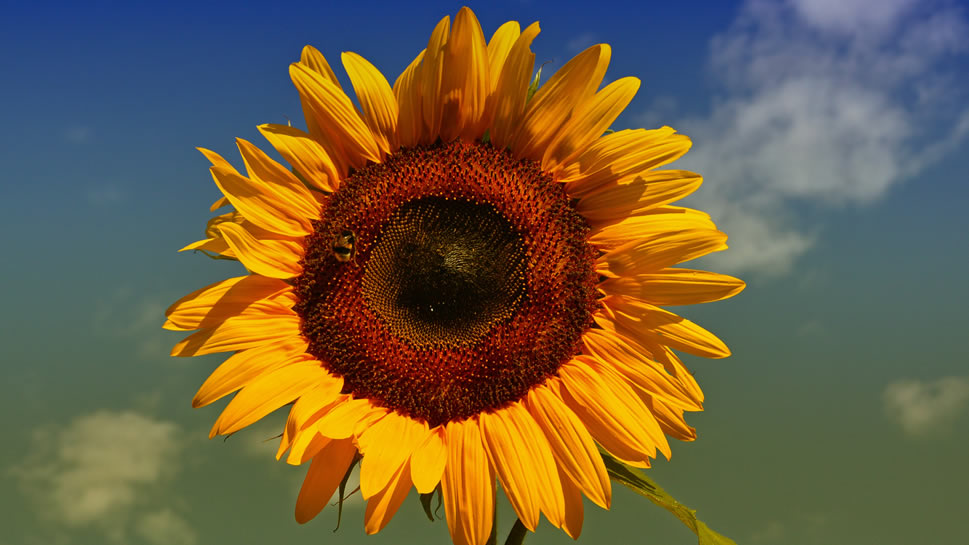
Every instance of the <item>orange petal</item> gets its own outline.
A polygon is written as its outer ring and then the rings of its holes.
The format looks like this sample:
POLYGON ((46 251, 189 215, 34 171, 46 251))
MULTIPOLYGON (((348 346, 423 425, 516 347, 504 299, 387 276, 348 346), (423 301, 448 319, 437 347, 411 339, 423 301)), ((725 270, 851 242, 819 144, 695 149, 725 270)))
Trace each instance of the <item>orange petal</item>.
MULTIPOLYGON (((570 481, 574 481, 592 501, 604 508, 608 508, 611 501, 611 486, 608 474, 594 441, 585 426, 552 390, 544 385, 531 389, 526 399, 529 411, 545 435, 560 469, 564 471, 570 481)), ((562 478, 562 484, 564 489, 566 479, 562 478)))
POLYGON ((505 491, 520 520, 529 530, 534 531, 538 523, 540 507, 554 526, 561 526, 564 515, 564 502, 554 459, 547 440, 535 421, 520 402, 515 402, 493 413, 483 413, 479 415, 484 442, 490 463, 496 470, 505 491))
POLYGON ((282 315, 240 315, 226 320, 217 327, 203 329, 187 337, 175 345, 171 352, 171 356, 186 357, 212 353, 242 350, 299 336, 299 317, 282 315))
POLYGON ((385 77, 368 61, 358 54, 350 52, 344 52, 341 57, 345 68, 351 80, 363 113, 364 119, 381 150, 386 153, 392 153, 398 149, 397 126, 399 111, 398 105, 391 88, 385 77))
POLYGON ((314 457, 300 490, 295 509, 295 519, 301 524, 307 522, 316 516, 323 508, 337 489, 351 463, 356 452, 354 445, 350 439, 331 441, 314 457))
MULTIPOLYGON (((405 462, 391 477, 386 487, 372 495, 367 503, 365 514, 365 530, 367 534, 373 534, 378 532, 386 526, 407 496, 412 484, 410 478, 410 470, 409 463, 405 462)), ((361 493, 363 488, 361 483, 361 493)))
POLYGON ((483 124, 486 120, 486 103, 491 87, 489 73, 488 51, 484 36, 478 20, 469 8, 463 6, 456 16, 444 52, 444 63, 441 84, 442 114, 441 121, 441 137, 443 141, 448 142, 460 136, 468 140, 480 137, 486 128, 483 124))
POLYGON ((284 125, 272 124, 264 124, 258 126, 259 131, 295 170, 312 186, 323 191, 334 192, 339 185, 340 177, 339 171, 322 145, 308 134, 298 129, 284 125))
POLYGON ((461 422, 451 421, 446 426, 446 440, 448 459, 441 483, 447 521, 451 539, 455 545, 484 545, 490 535, 494 517, 495 491, 495 473, 485 453, 478 421, 473 418, 461 422))
POLYGON ((213 427, 210 438, 218 434, 231 434, 257 421, 282 406, 295 400, 302 393, 320 382, 328 379, 329 375, 317 361, 306 361, 285 366, 261 376, 242 389, 225 408, 213 427))
POLYGON ((338 79, 328 62, 319 50, 312 46, 306 44, 301 53, 300 63, 332 83, 338 88, 342 89, 338 79))
POLYGON ((291 335, 273 342, 263 342, 255 347, 237 352, 223 362, 204 382, 193 399, 192 406, 196 408, 207 405, 249 384, 257 378, 283 366, 308 358, 306 351, 309 347, 300 335, 291 335))
POLYGON ((436 488, 441 479, 446 463, 448 455, 444 441, 445 429, 442 425, 429 431, 423 444, 417 447, 413 453, 410 460, 411 470, 411 477, 417 491, 422 494, 430 493, 436 488))
POLYGON ((363 498, 367 499, 384 489, 415 449, 424 442, 428 434, 427 424, 390 411, 384 417, 364 430, 357 439, 358 448, 363 456, 360 472, 360 490, 363 498))
POLYGON ((215 226, 219 232, 244 266, 253 273, 269 277, 284 279, 297 277, 302 271, 299 262, 303 254, 303 247, 295 241, 283 239, 256 238, 247 228, 234 223, 225 222, 215 226))
POLYGON ((540 31, 539 23, 535 22, 528 27, 518 36, 502 66, 500 74, 492 72, 492 78, 496 80, 493 95, 494 106, 488 109, 493 111, 493 118, 490 131, 491 140, 498 149, 503 149, 508 146, 516 132, 524 113, 527 91, 534 64, 535 55, 530 50, 531 43, 540 31))

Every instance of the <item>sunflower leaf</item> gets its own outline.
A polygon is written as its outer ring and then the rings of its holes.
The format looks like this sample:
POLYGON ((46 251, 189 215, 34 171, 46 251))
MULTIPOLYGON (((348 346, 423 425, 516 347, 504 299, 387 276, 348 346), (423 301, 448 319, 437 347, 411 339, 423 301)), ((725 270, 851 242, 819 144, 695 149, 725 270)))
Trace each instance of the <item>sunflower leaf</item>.
POLYGON ((526 100, 526 104, 531 100, 538 89, 542 71, 543 67, 551 61, 547 61, 540 66, 536 72, 534 77, 532 81, 527 89, 526 100))
POLYGON ((337 525, 333 532, 335 533, 339 528, 341 523, 343 504, 346 498, 344 494, 349 477, 355 466, 358 462, 360 458, 359 455, 355 456, 342 479, 339 485, 338 494, 338 506, 337 525))
POLYGON ((680 503, 642 472, 619 461, 600 448, 600 452, 611 479, 622 484, 672 513, 698 536, 698 545, 737 545, 734 541, 712 530, 696 517, 696 511, 680 503))
POLYGON ((431 522, 434 522, 435 520, 431 507, 431 502, 435 491, 431 491, 433 492, 420 494, 420 501, 424 511, 426 515, 431 522))

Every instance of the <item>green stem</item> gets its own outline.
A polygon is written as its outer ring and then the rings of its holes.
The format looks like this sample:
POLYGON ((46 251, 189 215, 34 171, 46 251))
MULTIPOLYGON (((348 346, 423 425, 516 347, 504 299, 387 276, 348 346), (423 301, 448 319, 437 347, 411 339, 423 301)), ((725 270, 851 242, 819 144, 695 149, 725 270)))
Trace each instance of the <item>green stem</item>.
POLYGON ((508 536, 505 542, 505 545, 520 545, 522 544, 527 533, 527 528, 521 523, 520 519, 516 519, 515 523, 508 536))

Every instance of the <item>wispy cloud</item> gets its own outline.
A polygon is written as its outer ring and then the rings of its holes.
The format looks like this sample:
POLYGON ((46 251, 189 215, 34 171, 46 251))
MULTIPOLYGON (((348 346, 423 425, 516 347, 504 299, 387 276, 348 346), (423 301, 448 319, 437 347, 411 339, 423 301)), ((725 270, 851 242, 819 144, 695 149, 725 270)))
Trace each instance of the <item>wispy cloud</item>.
MULTIPOLYGON (((12 471, 19 481, 23 491, 35 503, 41 516, 49 519, 56 526, 72 528, 89 527, 100 530, 108 539, 118 542, 124 541, 133 512, 154 494, 158 492, 178 469, 180 445, 177 426, 171 422, 160 420, 132 411, 115 412, 103 410, 78 417, 64 428, 43 430, 36 433, 31 443, 31 456, 12 471)), ((149 518, 149 524, 161 524, 166 521, 153 519, 149 518)))
POLYGON ((140 294, 129 286, 123 286, 101 298, 97 303, 90 323, 94 334, 114 339, 124 339, 135 343, 134 354, 143 360, 149 361, 162 359, 167 361, 170 348, 174 342, 171 334, 161 328, 164 318, 164 311, 175 298, 170 298, 140 294))
POLYGON ((692 137, 696 145, 681 165, 704 174, 708 182, 689 202, 710 211, 731 237, 732 251, 710 257, 725 269, 783 273, 815 243, 822 226, 800 223, 792 210, 803 204, 824 207, 873 204, 893 186, 910 178, 964 143, 969 127, 969 93, 963 77, 946 63, 954 59, 964 59, 969 48, 969 23, 958 7, 934 2, 891 1, 791 0, 785 3, 755 0, 747 1, 737 20, 711 43, 711 68, 723 91, 709 115, 681 120, 676 127, 692 137))
POLYGON ((134 526, 135 532, 147 542, 156 545, 194 545, 198 541, 196 531, 181 517, 168 508, 145 514, 138 518, 134 526))
POLYGON ((925 381, 913 379, 899 380, 888 385, 884 390, 883 395, 886 411, 891 418, 900 425, 903 431, 914 438, 944 431, 957 417, 966 412, 969 407, 969 376, 951 376, 932 381, 925 381))
POLYGON ((121 203, 124 199, 124 195, 118 187, 110 185, 104 185, 100 186, 87 188, 86 197, 89 204, 98 207, 105 207, 121 203))
POLYGON ((70 126, 72 127, 67 127, 61 130, 62 137, 69 142, 77 144, 85 143, 91 140, 94 134, 92 128, 81 126, 70 126))

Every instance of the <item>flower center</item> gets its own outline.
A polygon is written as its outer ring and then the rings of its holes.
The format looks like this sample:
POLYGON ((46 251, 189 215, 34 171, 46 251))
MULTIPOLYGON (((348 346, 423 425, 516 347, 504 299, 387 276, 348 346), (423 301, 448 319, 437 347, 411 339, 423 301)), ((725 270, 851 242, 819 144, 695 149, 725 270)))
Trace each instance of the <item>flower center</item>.
POLYGON ((525 293, 524 273, 525 253, 521 237, 506 219, 491 206, 437 197, 425 197, 402 204, 382 229, 366 265, 362 285, 363 298, 394 334, 416 347, 439 347, 472 343, 487 333, 491 325, 512 315, 525 293))
POLYGON ((532 161, 518 160, 488 144, 459 142, 401 150, 384 161, 353 172, 325 202, 313 234, 306 238, 302 273, 296 280, 297 310, 309 349, 330 371, 344 378, 344 392, 435 425, 496 409, 522 398, 530 388, 543 382, 579 351, 581 334, 592 325, 592 314, 597 308, 595 261, 597 252, 588 242, 589 226, 575 210, 563 188, 532 161))

